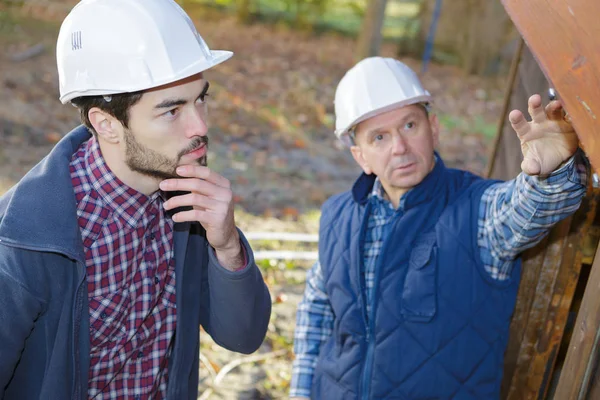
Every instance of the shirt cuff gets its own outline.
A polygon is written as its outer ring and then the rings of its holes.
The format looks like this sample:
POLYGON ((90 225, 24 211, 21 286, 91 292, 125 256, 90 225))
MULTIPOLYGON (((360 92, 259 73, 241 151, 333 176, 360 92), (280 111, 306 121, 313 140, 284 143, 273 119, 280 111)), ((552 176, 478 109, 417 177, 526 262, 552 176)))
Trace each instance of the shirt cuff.
POLYGON ((543 186, 554 186, 567 183, 576 184, 587 186, 589 175, 590 177, 590 164, 582 149, 577 149, 577 151, 559 168, 546 177, 544 178, 537 178, 537 181, 543 186))

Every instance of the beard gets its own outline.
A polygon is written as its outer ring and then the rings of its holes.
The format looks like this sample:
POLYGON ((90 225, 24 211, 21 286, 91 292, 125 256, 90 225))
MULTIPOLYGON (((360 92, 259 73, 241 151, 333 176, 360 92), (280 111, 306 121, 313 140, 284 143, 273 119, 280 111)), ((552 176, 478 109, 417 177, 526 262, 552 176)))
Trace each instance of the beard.
MULTIPOLYGON (((162 180, 181 177, 176 173, 176 169, 180 164, 181 158, 186 154, 196 149, 203 144, 208 148, 208 136, 200 136, 195 138, 188 147, 179 152, 175 158, 170 158, 149 148, 138 142, 131 130, 125 129, 124 138, 126 147, 125 152, 125 160, 126 164, 131 170, 153 178, 162 180)), ((200 166, 207 166, 207 154, 196 160, 200 166)))

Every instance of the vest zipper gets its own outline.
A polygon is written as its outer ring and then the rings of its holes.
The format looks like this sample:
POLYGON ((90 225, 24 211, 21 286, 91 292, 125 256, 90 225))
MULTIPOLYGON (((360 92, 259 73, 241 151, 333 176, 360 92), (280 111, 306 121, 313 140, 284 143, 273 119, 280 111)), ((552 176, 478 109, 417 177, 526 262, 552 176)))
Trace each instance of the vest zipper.
MULTIPOLYGON (((378 286, 382 261, 386 250, 391 241, 389 235, 387 239, 383 241, 381 250, 377 259, 374 274, 372 304, 371 303, 370 313, 366 314, 366 306, 365 312, 367 323, 367 332, 366 336, 367 352, 362 373, 362 380, 360 397, 365 400, 370 400, 370 388, 375 342, 375 337, 374 333, 375 327, 375 314, 377 306, 378 293, 378 286)), ((403 215, 403 212, 396 210, 391 217, 393 221, 388 222, 393 225, 396 225, 403 215)), ((362 277, 361 281, 363 285, 366 305, 366 283, 364 278, 364 274, 361 273, 362 277)), ((361 265, 364 265, 364 258, 361 249, 361 265)), ((360 244, 362 249, 363 243, 360 244)))
POLYGON ((373 350, 372 350, 370 320, 367 310, 367 304, 366 281, 364 271, 364 245, 366 230, 368 223, 368 216, 372 208, 370 201, 366 208, 361 229, 361 233, 359 237, 359 268, 357 269, 363 303, 362 306, 362 312, 365 329, 365 344, 367 348, 367 353, 363 364, 361 378, 362 378, 359 384, 359 397, 368 398, 369 388, 369 383, 367 378, 370 374, 371 367, 370 362, 373 350), (364 397, 366 393, 368 396, 364 397))

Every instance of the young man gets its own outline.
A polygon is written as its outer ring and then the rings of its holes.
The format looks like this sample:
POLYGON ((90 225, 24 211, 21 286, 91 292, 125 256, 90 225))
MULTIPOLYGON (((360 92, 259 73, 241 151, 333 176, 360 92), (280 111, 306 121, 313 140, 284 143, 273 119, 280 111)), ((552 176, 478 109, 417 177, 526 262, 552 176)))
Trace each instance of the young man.
POLYGON ((236 352, 251 353, 261 346, 272 310, 270 296, 247 241, 235 225, 230 182, 206 166, 208 146, 206 108, 209 85, 202 72, 230 58, 230 51, 210 51, 185 12, 172 0, 82 0, 65 19, 58 36, 57 53, 61 102, 76 105, 85 125, 73 130, 7 194, 0 198, 0 399, 197 399, 200 325, 222 346, 236 352))
POLYGON ((320 228, 319 260, 308 273, 305 294, 298 308, 291 397, 321 399, 451 399, 478 400, 499 398, 504 354, 520 276, 519 253, 539 242, 554 224, 576 211, 586 190, 588 165, 571 125, 564 121, 560 102, 552 102, 544 109, 539 95, 529 98, 530 123, 516 109, 508 117, 521 141, 524 159, 520 176, 506 183, 482 179, 464 171, 448 169, 435 151, 440 131, 438 119, 430 110, 431 97, 412 70, 397 60, 376 57, 365 59, 349 70, 340 82, 335 95, 336 135, 347 144, 363 172, 350 191, 330 198, 323 207, 320 228))

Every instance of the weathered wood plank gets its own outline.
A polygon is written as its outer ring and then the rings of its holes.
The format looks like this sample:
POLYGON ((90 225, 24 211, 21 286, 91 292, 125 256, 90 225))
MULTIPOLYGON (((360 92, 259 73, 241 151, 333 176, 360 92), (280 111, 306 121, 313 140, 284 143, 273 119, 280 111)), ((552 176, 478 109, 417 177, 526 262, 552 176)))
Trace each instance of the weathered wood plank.
POLYGON ((598 198, 593 196, 584 199, 581 208, 573 217, 569 233, 564 243, 561 263, 549 298, 550 302, 543 318, 545 322, 541 327, 538 336, 533 360, 529 372, 528 387, 537 388, 537 393, 532 390, 530 398, 544 399, 548 390, 554 370, 556 360, 561 344, 580 274, 583 254, 583 239, 586 235, 593 220, 597 209, 598 198))
POLYGON ((556 359, 561 343, 578 280, 582 262, 582 242, 595 217, 598 200, 598 194, 587 196, 576 214, 558 224, 550 233, 546 243, 542 242, 534 250, 533 257, 524 259, 523 279, 520 288, 518 306, 511 327, 511 336, 505 364, 505 378, 503 384, 502 397, 510 400, 533 399, 544 399, 550 385, 556 359))
POLYGON ((545 249, 543 265, 535 285, 529 289, 535 290, 535 297, 528 318, 527 326, 521 344, 516 367, 507 399, 533 399, 537 393, 542 379, 538 376, 532 376, 535 363, 540 356, 545 354, 543 350, 538 348, 539 340, 546 324, 546 314, 554 295, 553 288, 562 260, 561 254, 564 249, 571 222, 570 218, 558 224, 551 232, 549 236, 549 242, 545 249))
POLYGON ((596 383, 592 378, 595 374, 593 368, 597 366, 598 338, 597 334, 600 330, 600 245, 596 253, 586 288, 576 320, 575 326, 554 398, 559 399, 595 399, 595 397, 589 397, 589 393, 597 393, 596 383))
POLYGON ((594 400, 592 399, 600 399, 600 357, 598 356, 598 352, 594 353, 591 354, 595 359, 591 365, 593 369, 590 371, 593 375, 591 379, 589 387, 587 390, 587 394, 584 399, 594 400))
POLYGON ((520 361, 520 353, 525 334, 528 327, 530 312, 536 296, 536 283, 539 277, 543 265, 545 253, 545 249, 548 243, 548 238, 546 238, 534 248, 527 251, 523 255, 523 264, 520 285, 515 309, 511 323, 509 341, 505 355, 503 372, 504 376, 501 389, 501 398, 506 399, 510 390, 517 366, 520 361))

